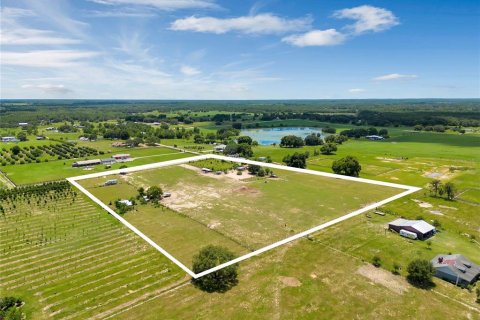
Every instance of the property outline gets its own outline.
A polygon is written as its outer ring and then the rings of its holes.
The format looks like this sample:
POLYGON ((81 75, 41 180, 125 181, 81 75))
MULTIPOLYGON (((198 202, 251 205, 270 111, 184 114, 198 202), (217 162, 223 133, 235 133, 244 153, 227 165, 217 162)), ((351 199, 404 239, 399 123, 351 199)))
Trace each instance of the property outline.
POLYGON ((421 188, 406 185, 347 176, 306 169, 295 168, 271 163, 267 163, 240 158, 229 157, 213 154, 202 155, 172 160, 127 168, 101 172, 67 178, 69 182, 127 227, 160 252, 192 277, 196 279, 229 266, 240 262, 300 238, 356 216, 380 206, 420 190, 421 188), (358 182, 389 187, 406 190, 396 195, 387 198, 324 223, 271 244, 212 268, 199 273, 195 273, 178 260, 172 255, 148 237, 83 187, 77 181, 123 173, 127 173, 177 165, 205 159, 214 159, 246 164, 258 165, 265 167, 327 177, 358 182))

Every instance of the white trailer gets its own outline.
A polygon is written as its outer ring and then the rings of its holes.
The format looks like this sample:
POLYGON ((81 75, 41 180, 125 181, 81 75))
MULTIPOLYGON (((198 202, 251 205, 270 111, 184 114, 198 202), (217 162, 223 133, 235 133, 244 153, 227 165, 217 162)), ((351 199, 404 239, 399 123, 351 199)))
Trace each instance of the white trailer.
POLYGON ((401 236, 411 239, 415 240, 416 238, 417 240, 417 234, 413 232, 402 229, 401 229, 399 233, 401 236))

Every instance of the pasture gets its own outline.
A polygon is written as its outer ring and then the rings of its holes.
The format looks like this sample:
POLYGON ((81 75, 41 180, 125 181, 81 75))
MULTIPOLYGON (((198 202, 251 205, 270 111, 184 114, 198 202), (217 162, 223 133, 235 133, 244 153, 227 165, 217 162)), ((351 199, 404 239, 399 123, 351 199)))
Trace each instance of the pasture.
POLYGON ((147 189, 151 186, 159 186, 166 192, 172 193, 171 197, 162 199, 160 207, 151 204, 135 205, 134 209, 124 214, 125 219, 187 266, 191 265, 191 258, 200 248, 210 244, 216 244, 223 237, 225 243, 238 255, 253 251, 354 211, 376 202, 401 193, 401 189, 302 173, 275 169, 276 178, 253 176, 244 171, 240 176, 234 170, 219 174, 213 173, 202 173, 199 167, 207 166, 228 168, 231 163, 210 159, 199 162, 132 172, 125 175, 112 175, 82 180, 78 182, 104 203, 109 205, 114 209, 115 200, 135 198, 140 187, 147 189), (105 186, 105 182, 113 177, 118 180, 118 184, 105 186))

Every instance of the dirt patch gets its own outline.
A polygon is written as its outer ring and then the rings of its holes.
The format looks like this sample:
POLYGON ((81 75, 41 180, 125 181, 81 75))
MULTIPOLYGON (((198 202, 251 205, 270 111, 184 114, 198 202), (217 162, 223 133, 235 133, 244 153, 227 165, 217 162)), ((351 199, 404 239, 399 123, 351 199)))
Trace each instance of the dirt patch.
POLYGON ((250 194, 257 194, 260 192, 257 189, 246 186, 242 186, 238 188, 232 190, 233 193, 250 194))
POLYGON ((432 208, 433 206, 433 205, 427 202, 422 201, 417 199, 412 199, 412 201, 416 202, 420 207, 425 208, 432 208))
POLYGON ((377 157, 375 158, 383 161, 381 162, 401 162, 407 159, 403 158, 393 158, 381 157, 377 157))
POLYGON ((317 274, 313 273, 311 273, 310 276, 312 279, 316 279, 318 277, 317 274))
POLYGON ((380 268, 377 268, 372 265, 363 265, 357 270, 357 274, 359 274, 367 278, 373 282, 381 285, 394 292, 398 294, 403 294, 408 291, 408 283, 403 278, 396 276, 389 272, 380 268))
POLYGON ((458 208, 447 206, 443 205, 439 205, 439 207, 445 209, 458 210, 458 208))
POLYGON ((430 210, 429 212, 432 214, 442 216, 444 215, 441 211, 435 210, 430 210))
POLYGON ((301 283, 297 278, 293 277, 286 277, 281 276, 279 279, 283 285, 287 286, 288 287, 297 287, 301 286, 301 283))
POLYGON ((447 167, 437 167, 431 170, 424 173, 423 176, 429 178, 443 180, 451 178, 453 174, 450 170, 450 167, 446 166, 447 167))
POLYGON ((221 225, 222 224, 218 221, 213 221, 215 222, 212 222, 208 224, 208 228, 213 229, 214 229, 221 225))

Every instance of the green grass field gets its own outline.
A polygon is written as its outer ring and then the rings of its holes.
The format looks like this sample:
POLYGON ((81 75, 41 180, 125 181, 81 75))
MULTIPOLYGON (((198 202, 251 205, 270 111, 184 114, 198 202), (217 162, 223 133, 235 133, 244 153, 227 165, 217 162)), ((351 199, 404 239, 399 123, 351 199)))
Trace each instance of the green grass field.
POLYGON ((162 207, 155 208, 151 205, 138 205, 134 211, 127 212, 124 217, 149 237, 186 264, 190 265, 190 259, 201 247, 211 244, 216 244, 218 236, 224 236, 225 243, 234 243, 241 248, 241 252, 234 248, 237 254, 255 250, 343 215, 377 201, 390 197, 404 190, 362 183, 353 183, 348 181, 281 170, 274 170, 278 178, 260 178, 249 176, 246 172, 240 177, 233 170, 229 175, 203 174, 198 167, 184 165, 148 170, 115 176, 119 181, 118 185, 104 186, 104 182, 113 176, 79 181, 80 183, 106 204, 111 203, 118 199, 128 199, 135 196, 139 187, 147 188, 153 185, 160 185, 163 190, 173 193, 171 197, 162 200, 162 207), (205 233, 192 234, 202 226, 205 233), (177 248, 179 240, 185 242, 177 248), (182 247, 195 249, 186 251, 182 247), (169 230, 169 226, 173 226, 173 230, 169 230))
MULTIPOLYGON (((68 160, 57 160, 39 164, 35 163, 20 165, 11 165, 3 167, 0 170, 4 172, 8 178, 18 185, 42 182, 43 181, 59 180, 69 177, 107 170, 104 165, 94 166, 92 170, 85 170, 85 168, 73 168, 72 164, 80 159, 70 159, 68 160)), ((114 149, 113 154, 109 154, 87 157, 91 159, 107 158, 116 153, 129 153, 134 160, 126 163, 116 163, 111 166, 111 169, 117 169, 122 166, 135 166, 191 156, 193 155, 189 153, 183 153, 172 149, 159 147, 150 147, 152 148, 114 149)))
MULTIPOLYGON (((0 294, 21 296, 25 301, 28 318, 37 319, 219 319, 388 319, 411 318, 438 319, 480 319, 480 307, 475 301, 475 293, 434 278, 436 286, 430 290, 417 289, 405 281, 406 265, 415 258, 430 259, 438 253, 461 253, 480 264, 480 219, 479 213, 480 135, 474 134, 412 132, 410 127, 389 128, 390 139, 384 142, 351 140, 339 146, 337 154, 313 156, 314 147, 291 149, 269 146, 254 147, 255 156, 269 156, 279 164, 287 153, 311 151, 307 165, 309 169, 331 172, 331 162, 347 155, 357 156, 362 166, 361 177, 423 187, 423 190, 390 203, 382 208, 388 214, 381 216, 372 213, 359 216, 240 263, 238 285, 225 293, 205 293, 192 286, 182 271, 86 198, 80 196, 50 200, 46 206, 18 200, 15 208, 2 202, 7 211, 0 219, 0 294), (420 217, 431 223, 440 222, 439 233, 430 239, 431 246, 422 241, 412 241, 385 230, 386 223, 401 216, 413 219, 420 217), (426 188, 433 177, 456 184, 458 197, 452 201, 430 196, 426 188), (381 256, 381 268, 371 267, 373 255, 381 256), (401 275, 392 275, 393 263, 401 265, 401 275)), ((84 181, 92 192, 106 202, 135 195, 137 187, 160 183, 166 192, 184 196, 182 201, 169 200, 173 210, 151 205, 139 205, 124 217, 189 266, 191 257, 206 243, 221 244, 239 255, 271 238, 287 236, 311 224, 319 207, 325 219, 341 211, 387 196, 381 192, 333 184, 326 189, 322 183, 306 180, 299 182, 294 177, 277 170, 278 181, 253 178, 240 182, 246 189, 222 179, 198 176, 193 170, 174 167, 145 173, 128 174, 115 188, 97 186, 106 179, 84 181), (359 194, 358 199, 346 196, 350 193, 359 194), (221 190, 219 199, 212 190, 221 190)), ((17 165, 4 168, 11 179, 20 184, 50 180, 105 170, 102 165, 91 171, 71 168, 71 162, 53 161, 45 164, 17 165)), ((139 148, 126 151, 138 159, 126 165, 131 166, 190 156, 170 149, 158 148, 139 148)), ((161 140, 164 145, 195 146, 192 140, 161 140)), ((111 140, 84 144, 106 151, 110 150, 111 140)), ((308 123, 293 119, 282 124, 323 127, 324 123, 308 123)), ((202 132, 213 132, 216 128, 213 123, 196 123, 202 132)), ((353 126, 330 124, 339 131, 353 126)), ((206 151, 211 151, 211 145, 203 145, 206 151)))

